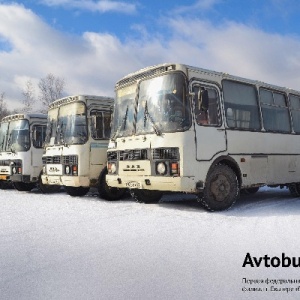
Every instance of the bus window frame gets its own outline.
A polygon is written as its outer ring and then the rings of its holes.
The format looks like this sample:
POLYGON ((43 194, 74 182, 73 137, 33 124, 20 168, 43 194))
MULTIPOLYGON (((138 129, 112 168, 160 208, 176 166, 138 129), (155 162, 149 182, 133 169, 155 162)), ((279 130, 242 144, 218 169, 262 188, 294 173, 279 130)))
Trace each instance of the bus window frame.
POLYGON ((222 82, 222 87, 223 105, 224 121, 225 119, 226 128, 232 130, 244 131, 255 132, 260 132, 265 131, 263 126, 262 109, 261 111, 260 99, 259 90, 256 84, 242 81, 240 80, 235 80, 227 78, 223 78, 221 82, 222 82), (255 99, 257 107, 257 114, 259 125, 257 129, 255 128, 235 127, 229 126, 228 124, 225 105, 226 106, 225 96, 224 89, 224 84, 223 86, 224 81, 226 81, 253 87, 255 92, 255 95, 256 99, 255 99))
POLYGON ((190 99, 191 111, 192 112, 194 121, 197 126, 212 127, 218 127, 218 128, 222 127, 222 126, 224 122, 224 118, 223 114, 224 112, 224 108, 222 96, 222 89, 220 85, 216 82, 209 82, 202 80, 198 78, 192 78, 190 81, 190 85, 191 95, 190 99), (196 86, 213 89, 216 90, 217 94, 217 109, 218 107, 217 116, 220 122, 217 124, 206 124, 202 123, 202 124, 197 121, 196 111, 197 99, 196 100, 197 95, 195 94, 194 89, 195 85, 196 86))
POLYGON ((108 140, 110 139, 112 126, 111 127, 112 121, 112 115, 111 111, 106 109, 92 108, 89 113, 89 117, 91 121, 89 125, 90 129, 90 134, 92 139, 97 141, 100 140, 108 140), (104 115, 106 112, 109 116, 110 114, 110 123, 109 121, 110 132, 108 136, 108 137, 103 137, 99 138, 94 135, 94 130, 96 130, 96 125, 94 124, 93 117, 99 115, 99 113, 101 113, 102 119, 102 135, 104 136, 105 130, 105 119, 104 115))
POLYGON ((294 131, 291 114, 291 109, 288 94, 284 91, 283 91, 271 88, 260 85, 258 88, 259 104, 261 111, 261 116, 262 126, 264 130, 264 132, 271 133, 289 134, 293 134, 295 132, 294 131), (287 109, 288 115, 289 127, 289 131, 278 130, 274 130, 266 129, 265 126, 263 111, 263 105, 265 105, 270 106, 273 111, 274 107, 284 108, 283 106, 279 106, 275 104, 274 95, 274 93, 280 94, 284 96, 286 106, 284 107, 287 109), (273 103, 271 104, 265 103, 261 101, 261 90, 264 90, 272 93, 272 95, 273 103))

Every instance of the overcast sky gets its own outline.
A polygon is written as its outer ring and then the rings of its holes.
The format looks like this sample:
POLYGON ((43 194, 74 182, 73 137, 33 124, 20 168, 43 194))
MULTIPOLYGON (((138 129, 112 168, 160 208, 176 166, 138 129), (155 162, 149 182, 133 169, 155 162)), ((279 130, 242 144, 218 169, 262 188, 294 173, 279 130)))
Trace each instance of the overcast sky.
POLYGON ((228 73, 300 90, 300 0, 189 0, 182 1, 166 0, 130 0, 126 1, 100 0, 46 0, 4 1, 0 0, 0 93, 4 92, 9 109, 21 107, 23 98, 22 91, 29 79, 35 84, 49 73, 64 79, 66 83, 65 90, 66 94, 88 94, 114 96, 114 86, 117 80, 129 73, 150 65, 166 62, 178 62, 228 73))

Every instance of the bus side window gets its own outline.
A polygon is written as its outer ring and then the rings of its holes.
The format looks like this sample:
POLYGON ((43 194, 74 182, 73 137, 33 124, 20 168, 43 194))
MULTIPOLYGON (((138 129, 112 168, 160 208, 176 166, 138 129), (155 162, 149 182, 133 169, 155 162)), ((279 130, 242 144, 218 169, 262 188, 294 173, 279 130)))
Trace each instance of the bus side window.
POLYGON ((293 126, 295 133, 299 134, 300 132, 300 97, 297 95, 289 95, 291 111, 293 123, 293 126))
POLYGON ((46 134, 46 126, 36 125, 33 128, 33 146, 36 148, 43 148, 43 144, 45 140, 46 134))
POLYGON ((219 101, 219 97, 217 92, 214 88, 206 87, 195 86, 194 89, 195 95, 194 102, 195 118, 198 125, 206 125, 219 126, 221 123, 220 116, 219 101))
POLYGON ((266 131, 279 132, 285 132, 287 133, 291 131, 290 123, 290 119, 289 112, 285 96, 283 93, 277 92, 272 90, 268 90, 260 87, 260 99, 262 110, 263 121, 264 127, 266 131))
POLYGON ((111 127, 110 129, 111 119, 111 113, 106 111, 92 111, 91 114, 91 127, 92 137, 95 139, 109 139, 110 135, 111 127))
POLYGON ((235 81, 225 79, 222 83, 223 87, 224 99, 224 105, 226 114, 226 118, 227 126, 230 128, 248 130, 260 130, 261 128, 259 110, 257 93, 256 86, 251 84, 235 81))

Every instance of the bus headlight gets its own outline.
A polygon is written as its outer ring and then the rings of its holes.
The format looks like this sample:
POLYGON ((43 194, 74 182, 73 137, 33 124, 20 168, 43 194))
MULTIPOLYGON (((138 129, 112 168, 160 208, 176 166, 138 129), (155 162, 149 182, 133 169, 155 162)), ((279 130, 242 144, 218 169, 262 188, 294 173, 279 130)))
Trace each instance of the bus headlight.
POLYGON ((111 174, 115 174, 117 172, 117 168, 116 163, 110 162, 112 163, 108 163, 107 168, 108 166, 108 173, 111 174))
POLYGON ((166 164, 163 162, 159 162, 158 164, 157 162, 156 168, 156 172, 160 175, 165 175, 167 170, 166 164))
POLYGON ((65 168, 65 172, 66 174, 70 174, 71 169, 70 166, 67 165, 65 168))

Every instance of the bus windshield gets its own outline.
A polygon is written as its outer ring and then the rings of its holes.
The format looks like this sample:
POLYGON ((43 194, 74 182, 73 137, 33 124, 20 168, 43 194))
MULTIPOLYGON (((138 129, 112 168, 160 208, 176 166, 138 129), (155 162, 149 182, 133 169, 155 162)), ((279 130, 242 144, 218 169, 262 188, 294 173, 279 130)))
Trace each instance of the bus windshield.
POLYGON ((191 115, 187 99, 187 90, 185 78, 181 73, 172 73, 153 78, 148 79, 141 81, 138 88, 134 85, 128 87, 122 88, 117 91, 117 97, 114 115, 114 133, 111 138, 125 136, 129 136, 133 134, 142 134, 155 133, 159 135, 165 132, 174 132, 187 130, 191 124, 191 115), (138 97, 136 102, 136 91, 138 90, 138 97))
POLYGON ((23 119, 21 120, 14 120, 9 122, 1 123, 0 138, 0 150, 3 151, 13 152, 20 151, 25 151, 29 150, 30 146, 29 124, 28 120, 23 119))
POLYGON ((118 137, 127 136, 134 134, 134 123, 135 105, 135 101, 137 85, 133 83, 133 85, 119 89, 116 94, 116 100, 113 121, 113 132, 112 138, 118 137))
POLYGON ((0 151, 5 151, 6 143, 7 134, 8 126, 8 122, 5 122, 0 124, 0 151))
POLYGON ((86 108, 84 103, 80 102, 66 104, 60 107, 49 110, 48 115, 47 131, 45 143, 46 146, 61 145, 79 144, 83 144, 87 141, 88 137, 87 129, 86 108))

